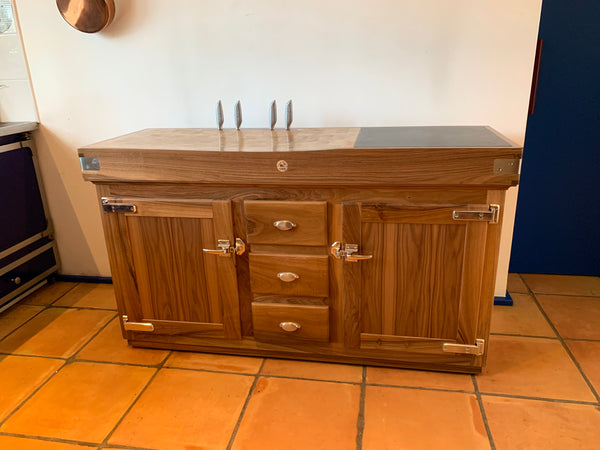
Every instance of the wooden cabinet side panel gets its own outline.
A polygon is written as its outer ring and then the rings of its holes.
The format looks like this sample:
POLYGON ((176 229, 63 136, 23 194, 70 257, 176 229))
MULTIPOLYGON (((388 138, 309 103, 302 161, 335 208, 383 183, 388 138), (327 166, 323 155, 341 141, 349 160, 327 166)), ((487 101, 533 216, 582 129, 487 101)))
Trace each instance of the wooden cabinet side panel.
POLYGON ((173 260, 173 271, 175 288, 171 295, 177 299, 177 319, 191 322, 222 323, 222 313, 218 293, 218 284, 213 281, 217 276, 217 271, 213 259, 203 253, 203 248, 213 243, 211 229, 212 219, 170 218, 170 226, 173 260), (205 231, 209 231, 210 235, 205 237, 205 231))
POLYGON ((457 342, 469 345, 474 345, 477 337, 477 328, 479 317, 479 306, 481 299, 482 278, 484 265, 485 248, 488 223, 471 222, 467 225, 465 245, 465 258, 463 263, 463 267, 459 321, 459 325, 457 342))
MULTIPOLYGON (((343 305, 342 301, 343 285, 343 279, 342 275, 343 269, 343 262, 329 256, 329 269, 330 277, 329 296, 330 338, 331 342, 338 343, 343 342, 343 335, 344 331, 343 322, 343 305)), ((342 204, 330 202, 328 208, 329 244, 342 241, 342 204)))
MULTIPOLYGON (((126 223, 118 215, 112 214, 108 214, 101 212, 101 218, 109 260, 119 315, 128 315, 131 321, 140 320, 142 316, 141 305, 135 279, 135 268, 129 241, 126 237, 127 233, 126 223)), ((100 206, 100 197, 108 195, 110 191, 108 186, 100 185, 96 185, 99 204, 100 206)), ((123 335, 125 339, 128 335, 123 329, 122 322, 120 322, 123 335)))
POLYGON ((173 267, 173 258, 171 252, 172 247, 168 218, 143 217, 127 216, 116 214, 126 223, 127 236, 130 242, 135 270, 135 275, 138 288, 142 315, 138 320, 150 319, 183 320, 176 316, 176 310, 177 299, 171 296, 175 289, 175 285, 172 273, 173 267))
MULTIPOLYGON (((485 339, 488 344, 490 331, 491 317, 494 298, 495 283, 498 264, 499 252, 502 226, 504 214, 505 198, 506 191, 488 191, 488 202, 491 204, 496 204, 500 205, 500 212, 499 219, 497 224, 490 224, 488 227, 485 245, 485 256, 479 307, 479 319, 477 333, 477 337, 485 339)), ((476 363, 484 366, 486 361, 488 352, 487 351, 481 356, 477 357, 476 363)))
MULTIPOLYGON (((241 339, 241 333, 239 303, 237 277, 235 265, 236 255, 231 255, 231 257, 222 257, 213 255, 216 260, 218 272, 218 282, 223 308, 223 321, 225 337, 229 339, 241 339)), ((231 202, 227 200, 214 200, 213 205, 214 229, 216 239, 228 239, 233 246, 235 241, 233 226, 233 222, 231 202)))
MULTIPOLYGON (((236 257, 236 271, 238 288, 238 292, 241 332, 242 336, 251 336, 253 332, 252 311, 251 305, 253 300, 253 296, 250 287, 249 265, 248 258, 248 250, 246 252, 236 257)), ((245 239, 247 228, 243 202, 241 199, 237 198, 232 201, 234 235, 245 239)))
POLYGON ((363 280, 362 285, 361 300, 362 332, 366 332, 374 334, 383 334, 383 277, 384 270, 386 266, 395 266, 396 257, 390 261, 385 258, 386 246, 391 244, 385 240, 385 225, 382 223, 362 223, 362 251, 366 254, 374 255, 372 260, 360 263, 366 266, 362 274, 363 280))
MULTIPOLYGON (((342 270, 343 274, 343 286, 342 290, 343 306, 344 340, 345 346, 349 348, 357 348, 360 346, 361 318, 361 276, 362 262, 348 262, 344 261, 342 270)), ((342 235, 344 244, 361 244, 361 226, 360 205, 357 203, 346 203, 342 205, 342 235)))
POLYGON ((456 339, 458 324, 461 274, 465 233, 465 225, 432 225, 393 223, 362 223, 363 251, 373 255, 373 259, 363 262, 362 310, 363 314, 362 328, 365 333, 415 337, 456 339))

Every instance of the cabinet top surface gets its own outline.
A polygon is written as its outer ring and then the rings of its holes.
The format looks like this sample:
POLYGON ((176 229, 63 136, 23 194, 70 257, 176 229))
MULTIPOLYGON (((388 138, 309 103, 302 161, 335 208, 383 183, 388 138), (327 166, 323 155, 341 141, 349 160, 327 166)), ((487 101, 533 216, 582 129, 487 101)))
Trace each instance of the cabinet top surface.
POLYGON ((315 128, 284 130, 246 129, 242 130, 190 129, 147 129, 78 149, 84 178, 94 182, 154 182, 232 185, 299 186, 488 186, 504 188, 517 184, 519 161, 522 149, 489 127, 474 126, 466 127, 315 128))
POLYGON ((38 126, 37 122, 0 122, 0 137, 26 132, 35 130, 38 126))
POLYGON ((200 129, 146 129, 80 148, 80 154, 87 150, 170 150, 248 152, 304 151, 355 149, 414 148, 491 148, 518 149, 522 148, 488 127, 484 126, 437 126, 431 127, 312 128, 285 130, 252 129, 232 130, 200 129))

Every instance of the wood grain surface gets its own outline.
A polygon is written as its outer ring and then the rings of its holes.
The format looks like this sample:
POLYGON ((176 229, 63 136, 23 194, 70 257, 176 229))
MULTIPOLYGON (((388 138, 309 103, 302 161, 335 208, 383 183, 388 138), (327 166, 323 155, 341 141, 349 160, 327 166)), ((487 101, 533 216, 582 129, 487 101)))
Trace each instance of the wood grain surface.
POLYGON ((328 307, 324 306, 280 304, 274 304, 258 302, 252 304, 254 331, 255 339, 273 342, 304 341, 327 342, 329 337, 329 330, 328 307), (279 325, 283 322, 294 322, 301 327, 295 331, 289 332, 283 330, 279 325))
POLYGON ((272 244, 303 245, 310 246, 327 245, 327 223, 326 219, 327 209, 327 202, 323 201, 318 202, 296 201, 257 201, 249 200, 244 202, 245 214, 247 222, 247 243, 272 244), (280 230, 273 224, 277 221, 290 221, 296 226, 289 230, 280 230))
POLYGON ((136 205, 136 213, 101 213, 120 315, 128 315, 129 322, 148 321, 154 324, 154 332, 122 332, 132 344, 140 346, 478 373, 487 357, 443 352, 444 341, 472 345, 476 339, 488 340, 505 189, 518 181, 518 175, 494 173, 495 159, 520 159, 521 148, 507 141, 506 147, 466 148, 352 148, 359 129, 296 130, 292 132, 189 130, 148 130, 81 149, 80 155, 100 157, 101 171, 84 171, 84 177, 96 183, 98 196, 136 205), (501 205, 499 224, 453 221, 453 210, 487 210, 492 202, 501 205), (373 259, 355 263, 333 258, 328 249, 334 241, 358 245, 360 254, 373 254, 373 259), (216 248, 218 238, 233 242, 239 237, 247 241, 246 253, 225 258, 203 253, 203 248, 216 248), (291 220, 299 226, 291 232, 277 230, 271 223, 277 220, 291 220), (278 325, 283 321, 301 321, 301 333, 284 331, 278 325), (298 272, 300 279, 285 284, 276 277, 278 272, 298 272), (278 172, 276 162, 286 160, 288 171, 278 172))
POLYGON ((353 148, 359 128, 325 128, 275 132, 264 130, 249 130, 230 132, 220 132, 215 130, 161 129, 145 130, 79 149, 79 156, 99 158, 100 170, 84 171, 84 179, 92 181, 116 181, 189 182, 224 185, 337 186, 448 186, 457 185, 509 187, 518 183, 518 175, 494 171, 494 161, 498 159, 514 159, 518 165, 522 149, 510 143, 503 147, 460 147, 449 145, 445 147, 404 147, 400 141, 396 147, 376 148, 353 148), (286 161, 287 169, 283 172, 278 169, 278 161, 286 161), (282 142, 286 142, 284 147, 278 145, 282 142), (278 135, 276 147, 274 137, 278 135))
POLYGON ((259 254, 249 253, 249 260, 250 278, 252 292, 256 294, 275 294, 293 296, 329 297, 328 255, 301 255, 279 254, 259 254), (283 272, 290 272, 297 275, 298 279, 288 282, 283 281, 278 278, 278 274, 283 272))

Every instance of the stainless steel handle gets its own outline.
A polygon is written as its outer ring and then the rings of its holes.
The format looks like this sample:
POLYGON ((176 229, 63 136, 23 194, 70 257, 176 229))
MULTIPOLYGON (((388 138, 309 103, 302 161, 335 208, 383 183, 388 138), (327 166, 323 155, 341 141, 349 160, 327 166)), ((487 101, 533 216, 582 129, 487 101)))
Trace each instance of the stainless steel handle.
POLYGON ((294 222, 287 220, 279 220, 274 222, 273 221, 273 226, 282 231, 289 231, 293 230, 297 226, 294 222))
POLYGON ((302 326, 298 323, 294 322, 281 322, 279 325, 284 331, 289 332, 294 332, 300 329, 301 327, 302 326))
POLYGON ((290 272, 281 272, 277 274, 277 276, 281 281, 286 282, 292 282, 300 278, 296 273, 290 272))

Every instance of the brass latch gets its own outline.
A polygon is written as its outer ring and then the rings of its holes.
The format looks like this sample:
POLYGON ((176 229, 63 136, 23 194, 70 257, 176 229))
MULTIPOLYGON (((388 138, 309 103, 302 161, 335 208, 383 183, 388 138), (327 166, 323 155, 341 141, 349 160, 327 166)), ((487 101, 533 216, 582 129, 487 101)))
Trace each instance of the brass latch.
POLYGON ((330 250, 331 254, 337 259, 343 259, 350 262, 359 262, 357 261, 372 259, 374 255, 362 255, 358 254, 358 244, 345 244, 336 241, 331 245, 330 250))
POLYGON ((235 243, 235 247, 231 246, 230 241, 228 240, 222 240, 220 238, 217 242, 218 249, 203 249, 203 252, 219 256, 226 257, 230 257, 234 253, 240 255, 244 253, 246 248, 244 243, 242 239, 236 237, 235 243))
POLYGON ((442 350, 446 352, 475 355, 479 356, 484 354, 485 343, 484 339, 476 339, 476 344, 474 345, 459 344, 453 343, 444 343, 442 350))
POLYGON ((127 331, 135 331, 154 332, 154 326, 152 323, 142 322, 128 322, 128 315, 123 315, 122 318, 123 324, 123 328, 127 331))
POLYGON ((491 204, 488 211, 484 211, 454 210, 452 217, 455 220, 480 221, 488 221, 491 223, 498 223, 499 217, 500 206, 496 204, 491 204))

